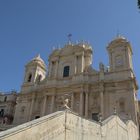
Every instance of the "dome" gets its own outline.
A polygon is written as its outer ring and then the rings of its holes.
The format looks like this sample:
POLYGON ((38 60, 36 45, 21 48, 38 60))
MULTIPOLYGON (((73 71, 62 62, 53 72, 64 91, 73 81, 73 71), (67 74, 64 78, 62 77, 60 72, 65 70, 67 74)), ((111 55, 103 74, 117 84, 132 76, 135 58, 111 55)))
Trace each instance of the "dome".
POLYGON ((30 65, 36 65, 37 64, 38 65, 42 65, 40 66, 46 67, 45 62, 43 60, 40 56, 40 54, 37 55, 37 56, 30 61, 27 65, 27 66, 30 65))
POLYGON ((34 57, 32 61, 35 62, 39 62, 44 63, 43 59, 39 56, 41 55, 39 53, 35 58, 34 57))
POLYGON ((124 36, 120 35, 116 36, 111 42, 119 42, 117 41, 122 42, 127 42, 127 40, 124 36))
POLYGON ((126 41, 128 40, 123 36, 121 35, 116 36, 118 37, 114 37, 116 38, 112 41, 119 41, 117 40, 121 41, 119 40, 126 41))
POLYGON ((126 38, 120 35, 116 36, 109 44, 108 47, 112 47, 117 45, 118 44, 123 44, 128 42, 126 38))

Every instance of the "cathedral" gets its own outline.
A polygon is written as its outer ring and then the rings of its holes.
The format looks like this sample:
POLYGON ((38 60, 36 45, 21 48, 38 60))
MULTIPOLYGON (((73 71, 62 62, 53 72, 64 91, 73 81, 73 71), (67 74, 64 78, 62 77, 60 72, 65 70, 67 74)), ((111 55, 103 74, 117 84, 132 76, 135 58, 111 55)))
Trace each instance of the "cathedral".
POLYGON ((138 126, 139 113, 139 109, 137 95, 138 87, 135 75, 133 70, 132 59, 133 51, 130 42, 124 37, 119 36, 114 39, 108 44, 107 49, 109 61, 109 66, 106 66, 102 63, 99 64, 99 70, 95 70, 92 66, 93 62, 92 61, 93 50, 91 46, 87 43, 82 42, 80 43, 74 44, 71 42, 67 43, 63 48, 53 50, 48 59, 48 67, 43 60, 39 55, 34 58, 26 64, 25 71, 24 80, 19 94, 14 93, 14 94, 4 95, 2 93, 0 96, 0 116, 8 115, 13 116, 12 125, 18 125, 45 116, 54 112, 62 110, 65 98, 68 100, 68 107, 74 112, 87 119, 92 120, 99 121, 99 118, 103 120, 115 113, 124 121, 130 119, 138 126), (16 102, 10 106, 12 111, 6 113, 6 106, 10 101, 16 102), (12 95, 15 97, 11 98, 12 95), (5 105, 5 108, 2 107, 5 105))

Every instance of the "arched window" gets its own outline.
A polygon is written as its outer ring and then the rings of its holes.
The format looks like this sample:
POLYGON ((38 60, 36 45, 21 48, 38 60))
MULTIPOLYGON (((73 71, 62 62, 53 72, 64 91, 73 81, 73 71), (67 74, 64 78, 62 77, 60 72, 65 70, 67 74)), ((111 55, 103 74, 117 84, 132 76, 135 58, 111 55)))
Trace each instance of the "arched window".
POLYGON ((39 83, 41 81, 42 77, 42 75, 39 75, 39 79, 38 77, 39 83))
POLYGON ((1 109, 0 113, 0 117, 3 117, 4 115, 4 109, 1 109))
POLYGON ((28 79, 28 80, 26 81, 31 82, 32 78, 32 74, 29 74, 28 79))
POLYGON ((41 79, 42 79, 42 75, 38 75, 37 78, 36 82, 39 83, 40 83, 41 79))
POLYGON ((63 72, 63 77, 69 77, 70 66, 65 66, 63 72))
POLYGON ((7 100, 7 96, 4 97, 4 102, 8 101, 7 100))

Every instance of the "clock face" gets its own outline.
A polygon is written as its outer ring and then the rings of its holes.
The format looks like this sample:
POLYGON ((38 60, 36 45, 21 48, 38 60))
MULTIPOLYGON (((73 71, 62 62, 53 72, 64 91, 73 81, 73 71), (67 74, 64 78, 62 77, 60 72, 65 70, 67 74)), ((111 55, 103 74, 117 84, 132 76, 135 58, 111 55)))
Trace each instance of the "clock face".
POLYGON ((123 61, 122 56, 117 56, 116 59, 116 66, 119 66, 123 65, 123 61))

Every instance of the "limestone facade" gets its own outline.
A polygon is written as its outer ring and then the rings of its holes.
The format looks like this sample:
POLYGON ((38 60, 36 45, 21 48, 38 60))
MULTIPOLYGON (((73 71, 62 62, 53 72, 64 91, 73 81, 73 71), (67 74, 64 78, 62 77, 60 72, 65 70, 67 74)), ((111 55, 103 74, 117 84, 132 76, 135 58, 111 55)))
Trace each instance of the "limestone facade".
MULTIPOLYGON (((132 54, 133 54, 131 45, 129 41, 123 37, 117 37, 108 44, 107 48, 109 59, 109 66, 106 66, 102 63, 99 64, 99 70, 95 70, 93 67, 94 62, 92 57, 93 53, 93 49, 89 44, 85 43, 79 43, 75 44, 71 43, 66 44, 63 48, 59 49, 55 49, 50 55, 48 61, 48 67, 39 55, 31 60, 25 67, 25 74, 23 84, 22 84, 20 93, 17 95, 16 102, 13 109, 14 111, 14 119, 13 124, 18 125, 38 118, 52 113, 61 110, 65 99, 69 99, 69 106, 71 110, 88 119, 97 120, 98 122, 100 116, 103 120, 112 115, 115 111, 120 118, 124 120, 131 119, 138 126, 138 120, 139 110, 137 97, 137 93, 138 87, 135 75, 133 70, 132 59, 132 54)), ((2 105, 0 102, 0 106, 2 105)))
POLYGON ((89 44, 85 43, 80 43, 74 44, 70 43, 66 44, 63 48, 59 49, 55 49, 50 55, 48 61, 49 63, 47 67, 45 63, 39 55, 32 60, 26 65, 25 70, 25 75, 23 84, 21 88, 21 91, 17 98, 17 101, 14 118, 14 124, 21 124, 46 115, 57 111, 61 110, 63 103, 64 99, 69 99, 69 106, 71 110, 88 119, 98 120, 100 114, 103 120, 113 114, 115 109, 117 113, 123 120, 132 119, 138 125, 138 120, 137 118, 139 113, 137 95, 138 85, 133 71, 132 58, 132 53, 133 55, 131 44, 124 37, 118 37, 111 41, 108 45, 107 49, 109 57, 109 67, 104 66, 101 62, 99 65, 99 70, 95 70, 92 66, 93 62, 92 61, 93 49, 89 44))

